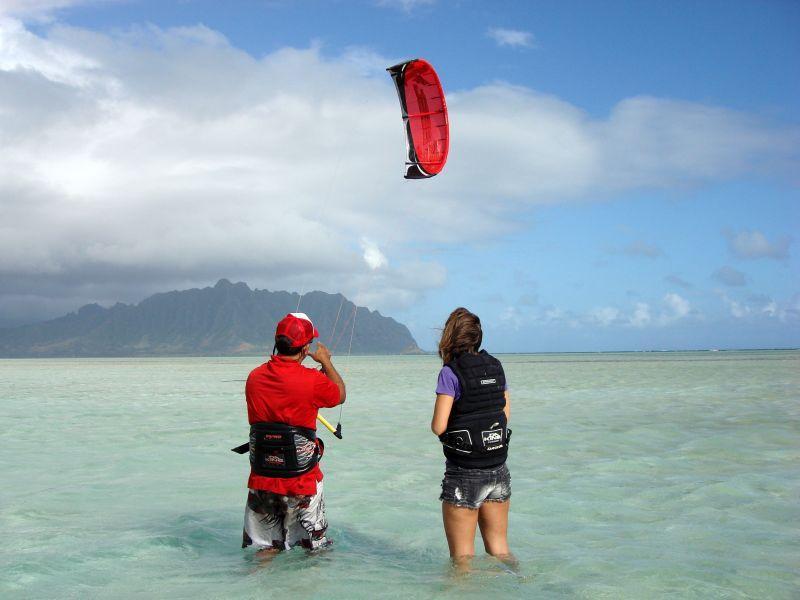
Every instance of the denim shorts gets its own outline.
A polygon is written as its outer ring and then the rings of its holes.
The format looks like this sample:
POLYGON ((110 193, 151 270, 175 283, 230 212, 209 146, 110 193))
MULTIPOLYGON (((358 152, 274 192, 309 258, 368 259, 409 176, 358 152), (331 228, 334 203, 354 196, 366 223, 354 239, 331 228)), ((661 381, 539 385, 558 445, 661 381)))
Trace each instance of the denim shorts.
POLYGON ((457 466, 447 460, 445 473, 442 483, 442 492, 440 496, 440 500, 456 506, 477 509, 486 501, 504 502, 511 497, 511 482, 510 473, 505 463, 497 467, 485 469, 470 469, 457 466))

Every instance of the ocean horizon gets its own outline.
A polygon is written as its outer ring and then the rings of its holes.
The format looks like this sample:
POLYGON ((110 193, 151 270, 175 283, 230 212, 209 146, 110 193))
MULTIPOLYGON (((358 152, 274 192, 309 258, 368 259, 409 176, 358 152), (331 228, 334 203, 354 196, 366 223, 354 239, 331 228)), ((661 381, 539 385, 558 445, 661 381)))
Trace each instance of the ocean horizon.
MULTIPOLYGON (((744 352, 789 352, 800 351, 800 347, 740 348, 735 348, 658 349, 598 350, 552 351, 530 351, 494 352, 494 356, 525 356, 570 355, 624 354, 671 353, 685 354, 713 352, 731 353, 744 352)), ((198 358, 246 358, 269 357, 272 351, 268 349, 263 353, 205 354, 122 354, 55 356, 0 356, 0 360, 55 360, 74 359, 78 360, 107 359, 198 358)), ((438 356, 436 350, 422 350, 418 352, 396 353, 361 353, 353 352, 349 354, 333 353, 336 362, 345 361, 351 356, 368 357, 438 356)))

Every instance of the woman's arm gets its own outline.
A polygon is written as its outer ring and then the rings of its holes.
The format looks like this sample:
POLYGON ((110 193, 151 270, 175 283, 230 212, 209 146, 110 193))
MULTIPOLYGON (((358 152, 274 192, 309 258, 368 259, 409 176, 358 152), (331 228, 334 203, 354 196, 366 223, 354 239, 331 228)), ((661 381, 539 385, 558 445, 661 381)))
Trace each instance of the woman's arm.
POLYGON ((439 436, 446 430, 449 417, 452 407, 454 401, 454 397, 446 394, 437 394, 433 416, 431 424, 431 429, 435 435, 439 436))
POLYGON ((507 422, 510 421, 510 411, 511 413, 510 404, 510 395, 508 390, 505 390, 504 393, 505 401, 504 412, 506 416, 507 420, 507 422))

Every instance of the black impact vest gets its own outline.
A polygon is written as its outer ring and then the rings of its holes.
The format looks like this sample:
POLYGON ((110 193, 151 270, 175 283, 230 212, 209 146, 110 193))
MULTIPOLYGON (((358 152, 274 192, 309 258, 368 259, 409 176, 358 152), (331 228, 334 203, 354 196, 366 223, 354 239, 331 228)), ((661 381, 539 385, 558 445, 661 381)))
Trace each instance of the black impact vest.
POLYGON ((310 471, 319 461, 325 448, 313 429, 293 426, 282 423, 258 422, 251 424, 249 443, 233 449, 234 452, 243 453, 248 451, 253 473, 261 476, 286 478, 299 476, 310 471))
POLYGON ((457 377, 461 388, 461 395, 453 404, 449 418, 447 429, 439 438, 443 445, 444 454, 449 461, 463 468, 490 468, 502 465, 506 461, 511 431, 507 429, 507 419, 504 412, 506 380, 501 362, 483 350, 477 354, 465 353, 459 355, 447 364, 457 377))

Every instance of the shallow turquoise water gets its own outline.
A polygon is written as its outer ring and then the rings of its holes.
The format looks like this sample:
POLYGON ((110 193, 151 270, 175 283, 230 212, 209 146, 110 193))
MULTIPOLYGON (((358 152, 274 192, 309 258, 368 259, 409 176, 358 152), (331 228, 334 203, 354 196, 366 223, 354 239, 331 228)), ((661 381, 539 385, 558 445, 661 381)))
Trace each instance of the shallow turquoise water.
POLYGON ((314 557, 295 550, 262 567, 240 545, 247 461, 228 450, 247 439, 242 379, 260 360, 251 358, 0 360, 0 533, 0 596, 4 598, 224 598, 286 597, 291 598, 662 598, 798 598, 800 587, 800 351, 504 356, 512 393, 512 500, 510 542, 521 563, 519 574, 509 573, 489 558, 478 559, 472 575, 455 578, 449 570, 437 499, 443 466, 440 449, 428 428, 438 364, 434 357, 355 357, 342 361, 349 386, 342 442, 325 435, 329 447, 323 464, 334 549, 314 557))

